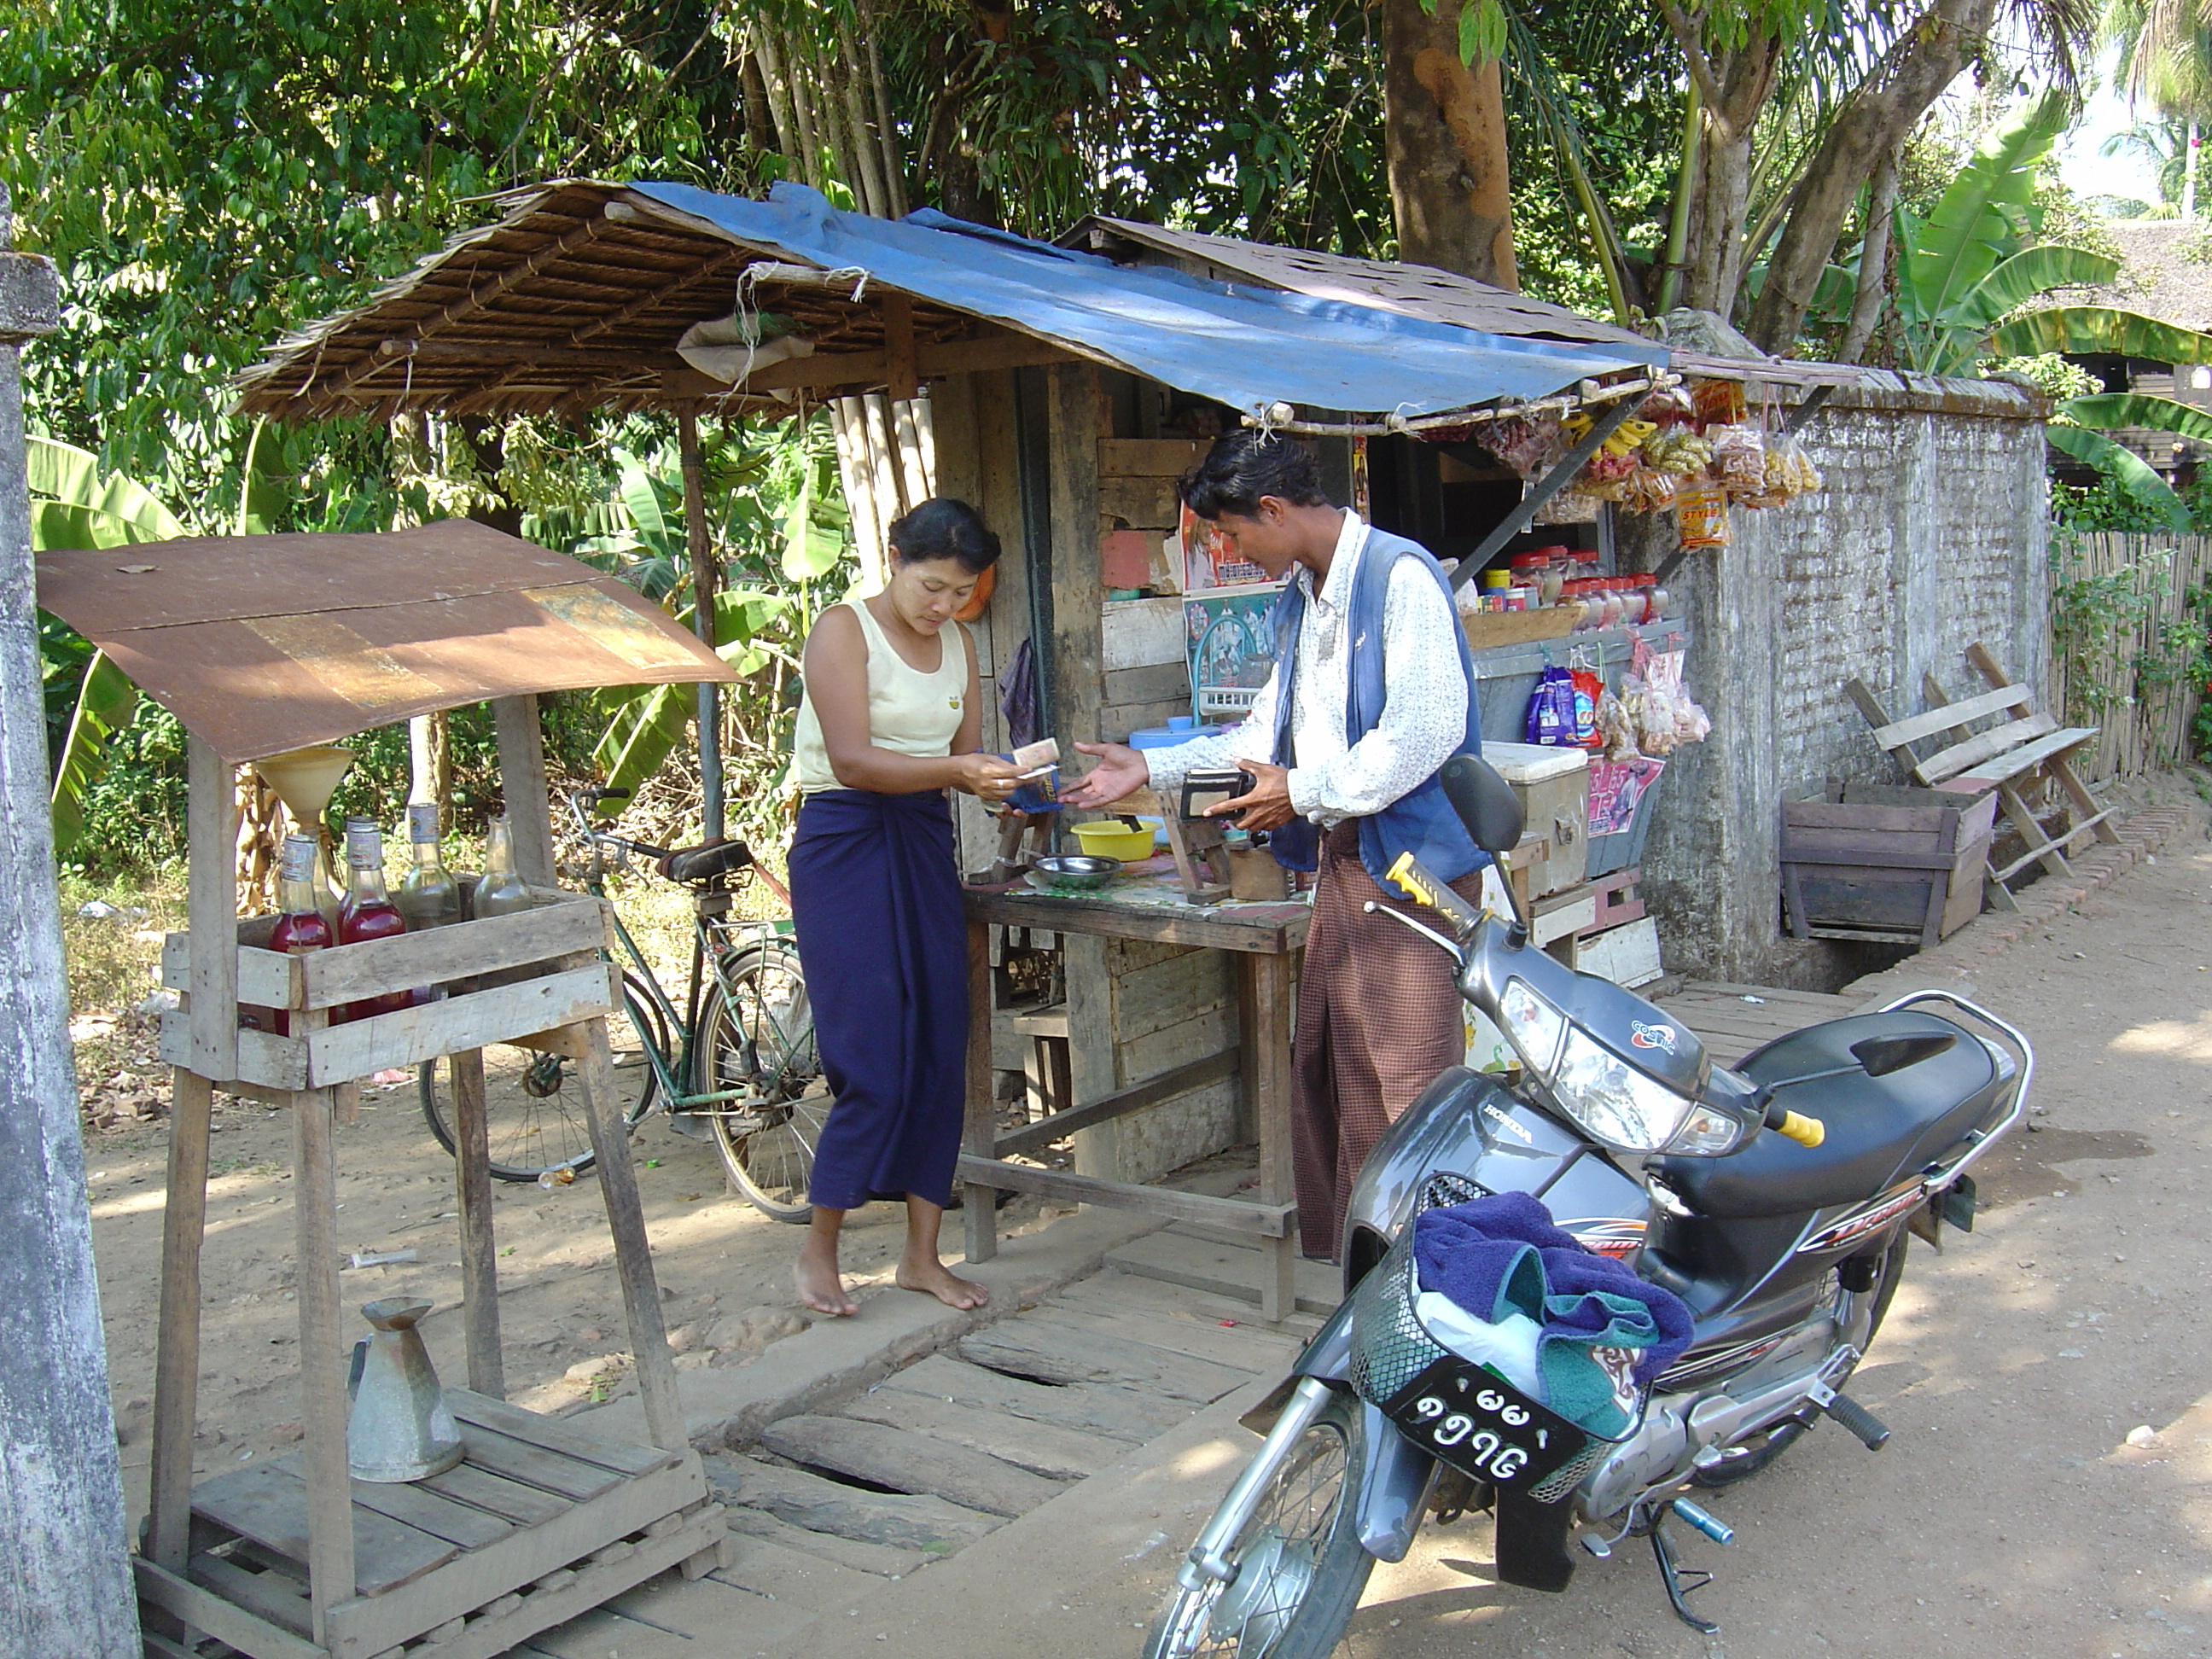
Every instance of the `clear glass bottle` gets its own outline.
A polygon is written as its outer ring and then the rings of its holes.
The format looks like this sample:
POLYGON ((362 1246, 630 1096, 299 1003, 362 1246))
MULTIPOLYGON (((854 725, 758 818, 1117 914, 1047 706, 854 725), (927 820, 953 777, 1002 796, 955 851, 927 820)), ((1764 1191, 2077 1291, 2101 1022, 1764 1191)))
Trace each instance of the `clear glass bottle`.
MULTIPOLYGON (((295 835, 287 837, 279 860, 278 899, 280 913, 267 948, 285 954, 299 954, 329 947, 336 939, 333 927, 320 911, 315 878, 321 861, 319 837, 295 835)), ((273 1028, 277 1035, 290 1035, 289 1012, 277 1008, 273 1028)))
POLYGON ((442 863, 439 831, 440 810, 436 803, 420 803, 408 806, 408 833, 413 864, 394 899, 412 932, 453 924, 463 919, 459 884, 442 863))
POLYGON ((489 823, 483 874, 476 888, 471 906, 471 916, 479 920, 515 913, 531 908, 532 902, 525 882, 515 869, 510 820, 503 814, 489 823))
MULTIPOLYGON (((349 819, 347 827, 348 894, 341 908, 337 932, 337 944, 343 945, 403 934, 408 930, 404 918, 386 894, 381 831, 374 823, 349 819)), ((334 1012, 333 1022, 343 1022, 397 1011, 410 1005, 410 994, 400 991, 343 1006, 334 1012)))

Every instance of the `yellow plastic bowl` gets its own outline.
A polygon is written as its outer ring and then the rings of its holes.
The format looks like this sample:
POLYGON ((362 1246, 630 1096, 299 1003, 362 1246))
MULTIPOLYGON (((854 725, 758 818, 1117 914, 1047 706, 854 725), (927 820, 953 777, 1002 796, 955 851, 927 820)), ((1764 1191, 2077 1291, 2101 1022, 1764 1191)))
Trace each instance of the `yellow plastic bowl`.
POLYGON ((1111 820, 1079 823, 1072 827, 1085 854, 1131 862, 1152 857, 1154 842, 1153 830, 1148 826, 1133 830, 1118 822, 1111 820))

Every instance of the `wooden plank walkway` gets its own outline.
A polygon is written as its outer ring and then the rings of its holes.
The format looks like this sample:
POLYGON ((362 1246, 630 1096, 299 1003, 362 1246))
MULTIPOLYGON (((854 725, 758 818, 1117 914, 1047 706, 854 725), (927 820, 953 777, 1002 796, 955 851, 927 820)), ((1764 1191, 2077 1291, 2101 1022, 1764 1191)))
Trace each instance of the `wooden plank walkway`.
POLYGON ((1698 1036, 1716 1063, 1732 1066, 1763 1045, 1803 1026, 1855 1012, 1860 1005, 1847 997, 1785 988, 1693 981, 1659 1001, 1658 1006, 1698 1036))
POLYGON ((951 1350, 928 1356, 858 1396, 774 1423, 751 1453, 705 1459, 712 1493, 726 1507, 731 1534, 722 1566, 695 1582, 666 1574, 514 1650, 534 1659, 741 1659, 788 1651, 799 1632, 823 1617, 843 1616, 880 1586, 946 1557, 1111 1465, 1254 1378, 1279 1375, 1318 1322, 1304 1316, 1278 1329, 1255 1324, 1259 1250, 1238 1246, 1251 1260, 1250 1302, 1108 1267, 1032 1309, 969 1334, 951 1350))

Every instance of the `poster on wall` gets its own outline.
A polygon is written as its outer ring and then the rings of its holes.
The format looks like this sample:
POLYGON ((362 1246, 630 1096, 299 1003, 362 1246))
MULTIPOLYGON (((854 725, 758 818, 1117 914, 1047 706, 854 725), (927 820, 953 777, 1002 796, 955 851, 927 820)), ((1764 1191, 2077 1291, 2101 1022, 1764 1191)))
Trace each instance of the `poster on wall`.
POLYGON ((1185 599, 1185 642, 1194 697, 1194 712, 1202 720, 1238 720, 1249 711, 1273 666, 1273 643, 1268 620, 1280 590, 1275 586, 1247 587, 1233 592, 1214 592, 1185 599))
POLYGON ((1191 593, 1267 582, 1266 572, 1258 565, 1237 556, 1232 544, 1224 538, 1214 525, 1194 514, 1187 504, 1180 507, 1180 535, 1184 568, 1183 591, 1191 593))

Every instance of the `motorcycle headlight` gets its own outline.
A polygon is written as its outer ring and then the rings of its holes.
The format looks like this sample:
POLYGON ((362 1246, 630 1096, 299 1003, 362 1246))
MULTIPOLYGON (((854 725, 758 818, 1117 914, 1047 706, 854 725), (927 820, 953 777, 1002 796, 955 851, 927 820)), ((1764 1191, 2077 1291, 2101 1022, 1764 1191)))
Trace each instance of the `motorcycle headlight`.
POLYGON ((1568 1024, 1562 1012, 1520 979, 1510 979, 1498 1002, 1503 1028, 1532 1073, 1548 1080, 1558 1058, 1561 1039, 1568 1024))
POLYGON ((1594 1137, 1620 1150, 1636 1152, 1672 1152, 1714 1157, 1730 1149, 1741 1134, 1741 1126, 1732 1117, 1695 1103, 1644 1073, 1578 1030, 1570 1028, 1556 1072, 1549 1080, 1557 1103, 1594 1137))

